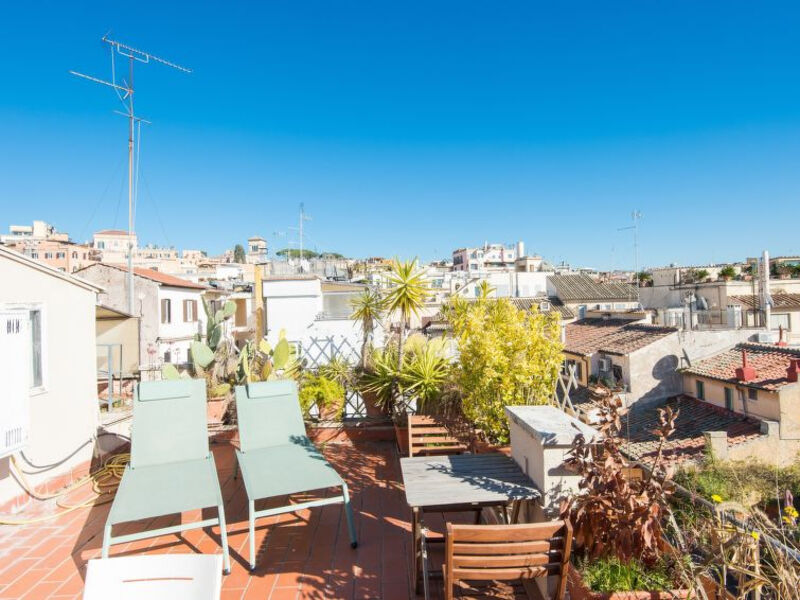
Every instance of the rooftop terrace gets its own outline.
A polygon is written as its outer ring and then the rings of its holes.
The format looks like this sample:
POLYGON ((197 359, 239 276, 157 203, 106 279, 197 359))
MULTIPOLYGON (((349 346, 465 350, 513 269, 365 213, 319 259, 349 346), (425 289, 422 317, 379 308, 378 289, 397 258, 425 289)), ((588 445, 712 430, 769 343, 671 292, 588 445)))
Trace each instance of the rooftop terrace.
MULTIPOLYGON (((399 459, 393 442, 328 443, 323 449, 326 456, 348 482, 352 495, 360 546, 351 549, 340 505, 333 505, 276 516, 259 521, 256 526, 257 568, 252 574, 247 567, 247 521, 246 498, 240 479, 233 479, 234 457, 233 447, 228 441, 212 445, 227 513, 232 572, 223 579, 222 599, 356 599, 381 598, 385 600, 416 598, 412 592, 410 514, 401 485, 399 459)), ((100 556, 103 527, 110 507, 108 503, 75 510, 47 521, 19 526, 0 526, 0 599, 80 599, 88 560, 100 556)), ((221 553, 218 527, 137 541, 111 548, 111 556, 138 554, 188 553, 221 553)), ((461 598, 504 598, 525 597, 522 591, 491 584, 483 590, 462 589, 461 598)), ((40 503, 19 519, 31 519, 63 510, 47 503, 40 503)), ((72 497, 60 499, 66 505, 78 504, 90 495, 87 486, 72 497)), ((179 523, 178 515, 149 521, 163 527, 179 523)), ((432 598, 441 598, 441 581, 433 580, 432 598)), ((265 502, 265 506, 282 504, 280 498, 265 502)), ((441 522, 427 520, 435 530, 441 522)))

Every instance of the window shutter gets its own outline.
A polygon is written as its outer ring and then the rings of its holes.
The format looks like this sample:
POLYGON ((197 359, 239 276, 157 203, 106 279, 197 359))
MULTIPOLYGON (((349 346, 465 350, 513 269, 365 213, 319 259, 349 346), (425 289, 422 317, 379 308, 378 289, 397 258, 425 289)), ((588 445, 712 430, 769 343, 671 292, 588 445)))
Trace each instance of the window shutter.
POLYGON ((183 300, 182 304, 183 312, 183 322, 187 322, 189 321, 188 314, 188 302, 187 300, 183 300))
POLYGON ((197 301, 195 300, 191 300, 192 312, 192 320, 193 322, 198 320, 198 316, 197 301))

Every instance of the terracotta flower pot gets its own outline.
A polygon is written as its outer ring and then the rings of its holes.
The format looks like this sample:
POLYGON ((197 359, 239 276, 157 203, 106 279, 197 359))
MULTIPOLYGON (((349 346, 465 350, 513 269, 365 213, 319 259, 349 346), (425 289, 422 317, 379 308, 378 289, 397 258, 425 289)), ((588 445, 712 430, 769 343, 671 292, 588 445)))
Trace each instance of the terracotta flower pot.
POLYGON ((223 396, 207 398, 207 423, 222 423, 224 417, 227 411, 227 409, 230 403, 230 395, 225 395, 223 396))
POLYGON ((361 392, 360 394, 364 403, 367 417, 374 418, 379 418, 388 416, 388 413, 385 408, 378 406, 376 393, 368 392, 361 392))
POLYGON ((341 421, 342 408, 345 401, 343 397, 325 406, 318 406, 319 410, 319 419, 322 421, 341 421))
POLYGON ((409 452, 408 427, 407 425, 404 426, 400 425, 396 422, 394 422, 394 426, 398 450, 402 456, 408 456, 409 452))

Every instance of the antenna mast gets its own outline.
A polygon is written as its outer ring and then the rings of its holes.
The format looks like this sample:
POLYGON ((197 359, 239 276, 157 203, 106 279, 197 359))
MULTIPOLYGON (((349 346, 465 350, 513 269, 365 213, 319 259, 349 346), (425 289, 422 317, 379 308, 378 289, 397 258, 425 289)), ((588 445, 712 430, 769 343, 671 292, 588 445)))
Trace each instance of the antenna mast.
POLYGON ((299 227, 290 227, 287 229, 298 231, 299 239, 299 248, 298 271, 302 274, 302 263, 304 252, 304 222, 313 220, 310 216, 306 215, 304 211, 304 203, 300 203, 299 227))
POLYGON ((640 300, 639 287, 640 287, 639 276, 638 245, 638 233, 639 221, 643 216, 641 212, 635 209, 631 214, 633 221, 633 226, 618 228, 618 231, 629 230, 633 230, 634 238, 634 276, 637 300, 640 300))
POLYGON ((125 112, 113 111, 127 117, 129 121, 128 148, 128 232, 127 274, 128 311, 131 315, 135 314, 134 293, 133 258, 134 212, 134 199, 137 190, 134 190, 134 146, 136 142, 135 130, 134 125, 138 124, 140 137, 140 127, 142 122, 150 123, 136 116, 134 110, 134 66, 136 62, 145 63, 156 62, 186 73, 191 73, 190 69, 184 67, 143 51, 131 47, 111 39, 107 35, 102 38, 103 42, 109 45, 111 54, 111 82, 70 70, 70 74, 113 88, 125 108, 125 112), (118 84, 116 79, 115 58, 117 54, 128 59, 129 65, 128 81, 122 80, 122 85, 118 84))

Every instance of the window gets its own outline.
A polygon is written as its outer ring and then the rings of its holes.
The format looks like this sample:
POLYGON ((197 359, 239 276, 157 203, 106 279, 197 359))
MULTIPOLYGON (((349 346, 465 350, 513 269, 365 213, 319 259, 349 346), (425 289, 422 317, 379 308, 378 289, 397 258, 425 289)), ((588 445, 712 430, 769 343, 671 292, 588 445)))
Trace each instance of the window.
POLYGON ((43 387, 43 366, 42 343, 42 314, 40 309, 34 309, 29 312, 29 316, 31 324, 32 352, 31 388, 37 388, 43 387))
POLYGON ((161 323, 172 323, 171 314, 171 299, 161 299, 161 323))
POLYGON ((63 252, 57 252, 56 254, 56 258, 59 259, 64 259, 65 257, 65 253, 63 252))
POLYGON ((100 249, 105 249, 105 242, 103 241, 99 241, 97 244, 97 248, 100 249))
MULTIPOLYGON (((72 257, 73 259, 77 259, 78 257, 78 253, 74 251, 72 253, 72 257)), ((85 259, 85 256, 84 257, 85 259)))
POLYGON ((752 388, 748 388, 748 399, 754 401, 758 400, 758 394, 756 389, 752 388))
POLYGON ((704 382, 699 380, 698 380, 694 383, 696 383, 696 397, 701 400, 705 400, 704 382))
POLYGON ((790 314, 771 314, 770 319, 770 329, 777 330, 780 326, 785 331, 790 329, 790 314))
POLYGON ((586 305, 579 305, 578 308, 578 319, 584 319, 586 315, 586 311, 587 309, 586 305))
POLYGON ((197 300, 183 300, 183 322, 193 322, 197 321, 197 300))
POLYGON ((725 409, 732 411, 733 409, 733 389, 725 387, 724 389, 725 409))
POLYGON ((44 254, 45 259, 52 259, 52 252, 45 252, 45 256, 44 254))

